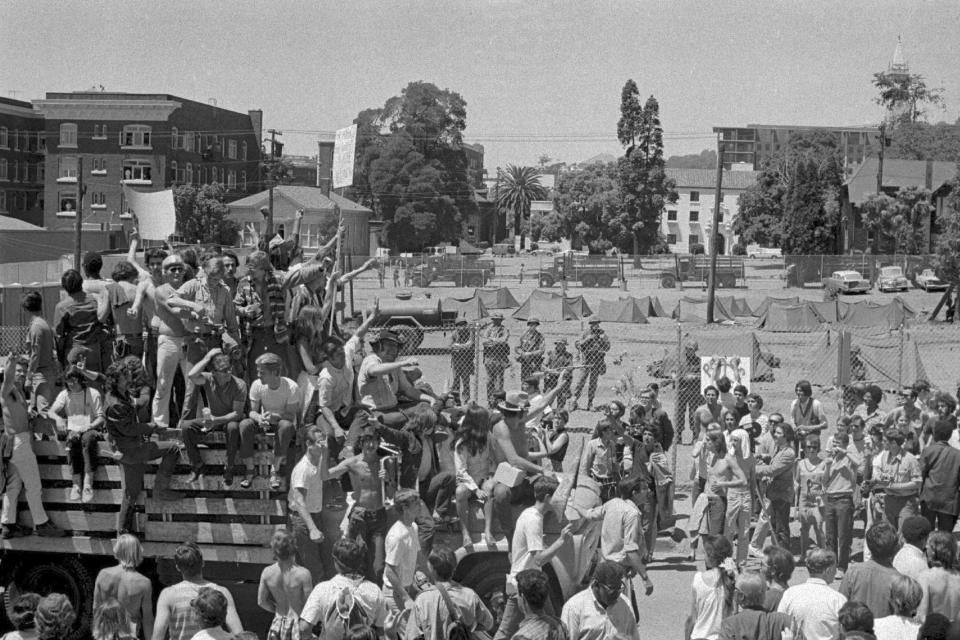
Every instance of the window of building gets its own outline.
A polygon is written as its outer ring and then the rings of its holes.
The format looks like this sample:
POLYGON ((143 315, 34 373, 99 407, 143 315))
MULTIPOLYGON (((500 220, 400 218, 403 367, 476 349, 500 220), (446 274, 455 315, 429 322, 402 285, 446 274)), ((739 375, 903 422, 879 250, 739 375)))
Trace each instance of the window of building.
POLYGON ((151 127, 146 125, 125 125, 121 134, 120 143, 122 147, 150 148, 152 131, 151 127))
POLYGON ((92 165, 91 174, 96 175, 106 175, 106 159, 94 157, 92 160, 92 165))
POLYGON ((60 125, 59 134, 59 147, 77 147, 77 125, 73 123, 64 123, 60 125))
POLYGON ((180 148, 181 142, 179 135, 179 131, 177 127, 171 127, 171 148, 175 150, 180 148))
POLYGON ((211 178, 210 181, 212 183, 216 183, 223 178, 220 174, 220 172, 217 167, 210 167, 210 174, 211 178))
POLYGON ((8 148, 8 131, 7 127, 0 127, 0 148, 8 148))
POLYGON ((45 163, 40 161, 37 165, 37 182, 42 184, 45 179, 45 163))
POLYGON ((307 249, 314 249, 319 248, 319 225, 309 224, 305 224, 301 226, 300 239, 301 246, 307 249))
POLYGON ((700 199, 700 195, 698 191, 691 191, 690 194, 690 201, 691 203, 695 202, 699 203, 700 199))
POLYGON ((247 188, 247 171, 240 171, 240 189, 246 192, 247 188))
POLYGON ((7 212, 7 201, 6 192, 0 189, 0 212, 7 212))
POLYGON ((237 159, 237 141, 230 139, 227 144, 228 156, 231 159, 237 159))
POLYGON ((183 134, 182 139, 182 146, 184 150, 189 152, 193 152, 195 147, 195 137, 193 133, 188 131, 183 134))
POLYGON ((700 242, 698 234, 690 234, 688 239, 688 243, 691 244, 697 244, 700 242))
POLYGON ((12 141, 12 145, 11 145, 14 150, 20 150, 20 141, 19 130, 14 129, 11 134, 12 141))
POLYGON ((699 211, 691 211, 689 215, 690 222, 698 222, 699 220, 699 211))
POLYGON ((44 132, 40 132, 37 134, 38 146, 38 150, 42 152, 46 152, 46 137, 44 132))
POLYGON ((91 195, 91 209, 106 209, 106 194, 103 192, 93 192, 91 195))
POLYGON ((677 211, 675 210, 668 210, 667 213, 667 220, 670 221, 676 221, 677 219, 677 211))
POLYGON ((207 167, 201 167, 199 171, 199 180, 200 184, 208 184, 208 171, 207 167))
POLYGON ((671 234, 667 234, 667 240, 668 244, 676 244, 677 242, 677 235, 674 233, 669 233, 671 234))
POLYGON ((65 217, 74 217, 77 209, 77 196, 75 192, 60 192, 58 195, 58 201, 59 205, 57 215, 65 217))
POLYGON ((59 158, 59 163, 58 182, 77 182, 78 164, 78 160, 76 156, 62 155, 59 158))
POLYGON ((94 125, 93 134, 93 139, 106 139, 108 132, 107 125, 103 124, 94 125))
POLYGON ((236 189, 237 184, 237 180, 236 171, 230 170, 227 175, 227 185, 228 189, 236 189))
POLYGON ((192 163, 187 163, 185 170, 185 182, 188 184, 192 184, 194 180, 193 167, 192 163))
POLYGON ((0 158, 0 180, 8 180, 8 161, 4 158, 0 158))
POLYGON ((123 164, 123 181, 128 183, 141 184, 152 184, 152 166, 150 160, 125 160, 123 164))
POLYGON ((170 175, 172 182, 178 182, 178 163, 175 161, 171 161, 170 166, 170 175))
POLYGON ((248 147, 246 141, 242 141, 240 148, 240 159, 246 161, 248 158, 248 147))

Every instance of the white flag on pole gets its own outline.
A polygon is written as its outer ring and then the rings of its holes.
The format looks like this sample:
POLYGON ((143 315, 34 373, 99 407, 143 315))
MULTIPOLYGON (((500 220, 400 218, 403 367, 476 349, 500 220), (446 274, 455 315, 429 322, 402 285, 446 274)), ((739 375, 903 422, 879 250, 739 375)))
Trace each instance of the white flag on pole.
POLYGON ((151 240, 165 240, 176 233, 176 217, 173 193, 173 189, 151 192, 143 192, 137 191, 125 185, 124 194, 128 209, 137 216, 139 223, 140 238, 151 240))
POLYGON ((347 187, 353 185, 355 152, 357 132, 357 124, 336 131, 333 164, 333 188, 347 187))

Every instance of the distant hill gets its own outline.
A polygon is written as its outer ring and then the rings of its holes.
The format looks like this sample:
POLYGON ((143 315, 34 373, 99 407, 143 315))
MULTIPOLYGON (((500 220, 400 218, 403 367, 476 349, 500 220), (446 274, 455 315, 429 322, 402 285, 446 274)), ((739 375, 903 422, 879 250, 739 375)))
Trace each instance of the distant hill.
POLYGON ((717 163, 717 155, 715 150, 702 150, 699 154, 679 155, 670 156, 665 163, 667 168, 692 169, 716 169, 717 163))

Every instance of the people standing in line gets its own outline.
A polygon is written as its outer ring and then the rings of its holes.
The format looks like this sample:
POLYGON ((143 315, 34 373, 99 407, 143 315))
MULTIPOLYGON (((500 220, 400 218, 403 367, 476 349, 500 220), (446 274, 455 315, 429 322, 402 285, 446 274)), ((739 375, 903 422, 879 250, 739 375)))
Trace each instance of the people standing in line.
POLYGON ((484 332, 482 337, 483 357, 487 375, 487 396, 492 405, 493 393, 504 389, 504 371, 510 366, 509 355, 510 351, 509 342, 509 330, 503 326, 503 316, 498 311, 490 315, 491 325, 484 332))
POLYGON ((580 354, 580 359, 584 367, 575 389, 572 409, 576 410, 585 385, 589 382, 587 393, 587 411, 592 411, 595 397, 600 376, 604 375, 607 370, 605 359, 606 354, 611 348, 609 339, 605 332, 600 326, 601 320, 594 318, 589 321, 589 327, 575 344, 580 354))
POLYGON ((129 632, 135 638, 142 629, 142 638, 152 638, 154 623, 154 613, 152 597, 152 581, 137 570, 143 561, 143 550, 139 539, 130 534, 121 534, 113 545, 113 555, 119 564, 101 570, 97 576, 94 587, 93 608, 97 609, 102 603, 115 599, 122 606, 131 625, 129 632))
POLYGON ((297 564, 296 559, 298 548, 294 537, 286 530, 278 530, 273 535, 270 545, 275 561, 262 571, 258 591, 258 605, 267 612, 275 614, 267 634, 268 640, 298 640, 300 636, 300 615, 313 587, 313 580, 308 568, 297 564))

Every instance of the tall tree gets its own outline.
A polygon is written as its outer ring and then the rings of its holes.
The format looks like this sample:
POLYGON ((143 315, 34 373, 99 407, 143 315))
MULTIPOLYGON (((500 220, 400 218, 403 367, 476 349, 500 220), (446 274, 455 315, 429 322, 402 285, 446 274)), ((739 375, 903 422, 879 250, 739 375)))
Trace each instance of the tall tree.
POLYGON ((939 219, 940 231, 936 248, 938 269, 939 275, 955 287, 960 287, 960 174, 951 180, 949 193, 939 219))
POLYGON ((532 200, 544 200, 548 194, 547 190, 540 182, 538 169, 531 167, 521 167, 509 164, 501 174, 497 191, 497 205, 509 215, 513 216, 513 227, 516 233, 520 233, 520 249, 525 249, 526 227, 530 212, 530 208, 532 200))
POLYGON ((894 74, 883 72, 874 73, 874 86, 878 89, 879 93, 875 99, 876 103, 884 107, 892 114, 900 114, 895 116, 895 124, 904 123, 915 123, 924 118, 929 107, 944 108, 943 88, 929 88, 923 76, 918 74, 894 74))
POLYGON ((229 208, 225 203, 226 191, 224 185, 217 183, 202 185, 185 184, 174 188, 174 200, 178 233, 186 243, 203 243, 232 245, 236 242, 240 229, 234 221, 228 218, 229 208))
POLYGON ((399 95, 389 98, 383 107, 361 111, 354 122, 358 125, 356 168, 351 196, 373 209, 385 223, 384 231, 389 245, 393 250, 414 251, 443 241, 458 242, 462 236, 464 219, 476 211, 476 198, 467 174, 467 161, 462 146, 463 132, 466 127, 466 103, 458 93, 422 81, 409 83, 399 95))
POLYGON ((782 246, 784 253, 797 255, 833 253, 836 249, 836 242, 839 219, 839 209, 836 205, 838 194, 837 185, 828 183, 820 174, 816 159, 804 158, 796 161, 786 187, 784 199, 784 208, 782 246))
POLYGON ((619 178, 620 206, 616 216, 612 222, 617 230, 624 230, 632 241, 626 246, 620 246, 620 250, 628 250, 635 254, 648 252, 661 245, 660 222, 665 204, 678 200, 674 181, 666 176, 663 152, 663 138, 658 101, 652 96, 640 107, 639 91, 635 82, 631 79, 625 84, 621 94, 621 116, 617 126, 618 139, 625 148, 625 155, 617 161, 619 178))
POLYGON ((741 193, 738 200, 738 214, 732 224, 732 231, 740 237, 740 241, 745 244, 754 243, 770 247, 780 246, 782 233, 783 213, 783 198, 786 192, 786 185, 780 183, 772 173, 761 171, 756 182, 741 193))
POLYGON ((860 209, 865 228, 873 233, 873 253, 894 253, 899 252, 911 254, 919 253, 921 238, 925 223, 931 217, 930 190, 917 187, 909 187, 898 191, 896 197, 872 194, 860 209))

